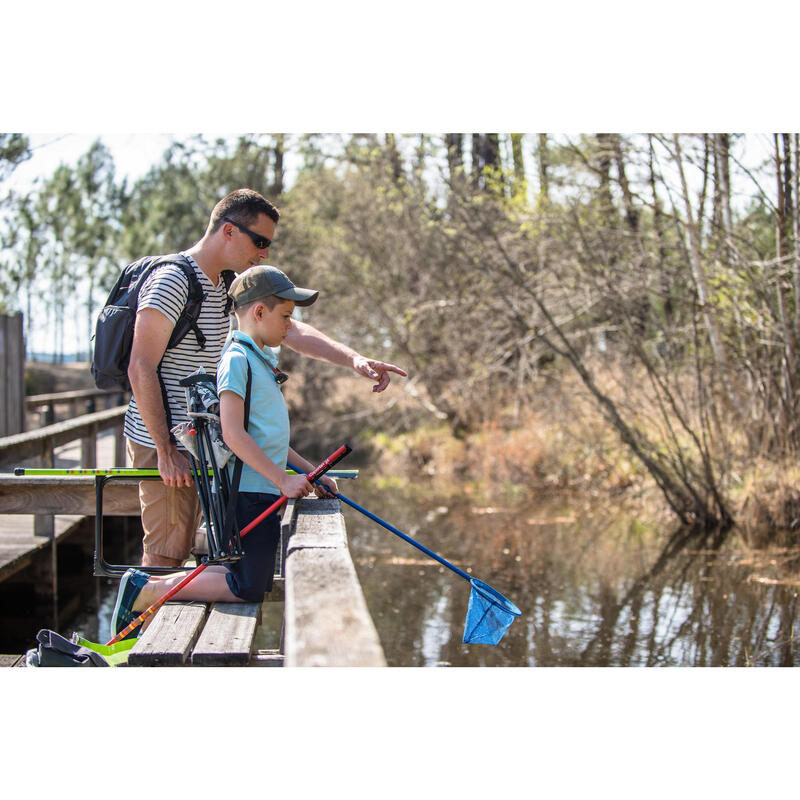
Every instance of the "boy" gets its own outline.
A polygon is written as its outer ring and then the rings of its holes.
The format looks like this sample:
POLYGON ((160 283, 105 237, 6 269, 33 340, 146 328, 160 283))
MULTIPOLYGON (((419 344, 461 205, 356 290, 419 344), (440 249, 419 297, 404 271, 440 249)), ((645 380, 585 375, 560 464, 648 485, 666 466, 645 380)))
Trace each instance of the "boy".
MULTIPOLYGON (((312 471, 313 465, 289 447, 289 418, 278 380, 275 355, 268 349, 279 346, 292 328, 291 316, 296 305, 307 306, 316 301, 319 292, 296 287, 284 273, 272 266, 254 266, 239 275, 233 282, 229 292, 238 324, 218 366, 217 382, 223 438, 232 451, 243 462, 237 502, 237 521, 241 530, 282 494, 292 498, 301 498, 314 491, 321 497, 330 497, 339 490, 333 479, 323 476, 320 480, 327 487, 313 487, 303 475, 290 476, 284 471, 288 457, 306 471, 312 471), (248 420, 244 417, 248 363, 251 371, 251 384, 248 420)), ((244 557, 228 565, 211 565, 173 597, 177 600, 244 602, 262 602, 265 593, 271 589, 281 521, 275 512, 250 531, 243 540, 244 557)), ((131 568, 122 578, 111 622, 112 637, 185 577, 183 571, 169 576, 151 576, 131 568)), ((139 627, 131 635, 138 635, 139 627)))

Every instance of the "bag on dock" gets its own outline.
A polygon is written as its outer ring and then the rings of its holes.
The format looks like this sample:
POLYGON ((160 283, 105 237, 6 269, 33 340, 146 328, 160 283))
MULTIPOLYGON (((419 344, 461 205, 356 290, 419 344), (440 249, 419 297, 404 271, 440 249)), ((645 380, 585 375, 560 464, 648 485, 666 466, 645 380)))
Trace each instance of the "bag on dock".
POLYGON ((129 651, 137 641, 136 639, 126 640, 112 646, 100 645, 87 640, 75 633, 70 640, 51 630, 43 629, 37 633, 38 648, 26 652, 26 666, 41 667, 111 667, 127 661, 129 651))

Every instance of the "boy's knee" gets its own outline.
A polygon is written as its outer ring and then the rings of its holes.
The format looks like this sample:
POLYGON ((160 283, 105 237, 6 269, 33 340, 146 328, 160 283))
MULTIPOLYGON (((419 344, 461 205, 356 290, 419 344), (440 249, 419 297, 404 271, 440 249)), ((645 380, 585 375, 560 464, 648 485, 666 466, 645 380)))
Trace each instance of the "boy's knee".
POLYGON ((263 602, 266 590, 265 587, 260 587, 247 586, 243 587, 239 587, 237 594, 244 602, 254 602, 259 603, 263 602))

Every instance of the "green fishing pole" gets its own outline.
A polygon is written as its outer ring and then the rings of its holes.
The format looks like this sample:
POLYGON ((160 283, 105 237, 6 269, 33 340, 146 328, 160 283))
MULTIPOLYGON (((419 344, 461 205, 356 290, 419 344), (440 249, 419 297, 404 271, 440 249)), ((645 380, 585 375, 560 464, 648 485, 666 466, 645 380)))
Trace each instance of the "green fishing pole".
MULTIPOLYGON (((160 477, 160 473, 155 469, 111 468, 61 468, 26 468, 18 467, 14 469, 14 476, 122 476, 134 478, 149 478, 160 477)), ((332 470, 327 473, 332 477, 343 479, 353 479, 358 477, 358 470, 332 470)), ((287 473, 293 475, 298 474, 294 469, 286 469, 287 473)), ((209 469, 209 475, 213 475, 213 471, 209 469)))

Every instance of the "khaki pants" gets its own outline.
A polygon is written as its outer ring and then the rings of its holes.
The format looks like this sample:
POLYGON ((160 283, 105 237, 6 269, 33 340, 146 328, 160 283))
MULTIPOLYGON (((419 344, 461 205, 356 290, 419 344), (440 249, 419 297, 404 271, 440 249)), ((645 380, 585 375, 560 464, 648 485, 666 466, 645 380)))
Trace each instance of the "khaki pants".
MULTIPOLYGON (((202 519, 198 495, 195 487, 169 487, 159 480, 148 480, 139 482, 139 494, 143 532, 143 549, 145 553, 182 561, 189 558, 195 533, 202 519)), ((126 447, 131 466, 136 469, 157 469, 157 453, 155 448, 145 447, 126 438, 126 447)))

